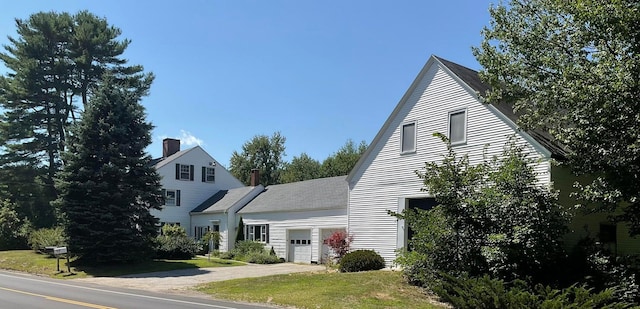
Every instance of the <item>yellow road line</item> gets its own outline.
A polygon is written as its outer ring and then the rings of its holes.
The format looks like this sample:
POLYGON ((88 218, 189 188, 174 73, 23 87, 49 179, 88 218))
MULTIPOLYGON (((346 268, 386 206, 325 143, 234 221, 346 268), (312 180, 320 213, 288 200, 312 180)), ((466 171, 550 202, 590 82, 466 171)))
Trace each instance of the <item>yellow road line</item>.
POLYGON ((32 296, 46 298, 44 299, 60 302, 82 306, 90 308, 99 309, 116 309, 118 308, 104 306, 95 304, 88 303, 61 298, 50 296, 32 293, 8 288, 0 287, 1 290, 3 290, 32 296))

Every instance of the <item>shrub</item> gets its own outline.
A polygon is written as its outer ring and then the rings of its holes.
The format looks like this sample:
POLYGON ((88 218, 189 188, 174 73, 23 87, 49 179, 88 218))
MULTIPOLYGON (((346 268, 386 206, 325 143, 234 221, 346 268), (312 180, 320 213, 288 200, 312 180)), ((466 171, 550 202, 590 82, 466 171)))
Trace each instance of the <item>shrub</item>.
POLYGON ((573 285, 562 290, 554 289, 548 286, 538 284, 532 288, 523 280, 515 280, 510 283, 506 283, 502 280, 491 278, 487 275, 474 278, 465 276, 458 278, 451 275, 441 274, 441 278, 433 287, 433 291, 444 301, 456 308, 464 309, 477 308, 628 308, 632 305, 616 298, 611 289, 595 292, 583 286, 573 285))
POLYGON ((353 236, 349 235, 344 231, 335 231, 326 239, 322 242, 330 247, 335 255, 336 259, 340 260, 349 250, 350 245, 353 239, 353 236))
POLYGON ((274 255, 272 255, 265 251, 261 252, 250 252, 246 258, 246 262, 258 264, 272 264, 281 263, 282 261, 281 259, 274 255))
POLYGON ((31 248, 35 251, 44 253, 46 247, 55 246, 61 246, 65 244, 66 240, 64 235, 64 231, 62 227, 57 227, 53 228, 44 228, 32 231, 28 237, 28 243, 31 248))
POLYGON ((196 241, 186 236, 170 236, 162 235, 155 238, 155 252, 156 258, 163 259, 191 259, 200 251, 201 247, 196 241))
POLYGON ((187 237, 186 230, 180 226, 176 224, 166 224, 162 226, 161 230, 161 235, 163 235, 169 237, 187 237))
POLYGON ((340 265, 340 272, 355 272, 373 270, 377 270, 381 269, 385 267, 385 261, 379 254, 372 250, 358 250, 351 252, 347 253, 341 260, 340 265))
POLYGON ((263 252, 265 249, 263 244, 259 242, 244 240, 236 243, 234 249, 231 250, 234 256, 239 257, 244 257, 250 254, 250 253, 259 252, 263 252))

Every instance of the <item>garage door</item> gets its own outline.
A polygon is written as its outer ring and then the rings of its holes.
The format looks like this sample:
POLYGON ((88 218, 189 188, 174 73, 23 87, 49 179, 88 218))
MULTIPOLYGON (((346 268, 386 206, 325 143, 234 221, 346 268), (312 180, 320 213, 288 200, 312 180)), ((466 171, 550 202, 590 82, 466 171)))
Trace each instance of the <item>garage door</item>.
POLYGON ((289 252, 288 259, 290 262, 303 263, 311 263, 311 230, 289 230, 289 252))

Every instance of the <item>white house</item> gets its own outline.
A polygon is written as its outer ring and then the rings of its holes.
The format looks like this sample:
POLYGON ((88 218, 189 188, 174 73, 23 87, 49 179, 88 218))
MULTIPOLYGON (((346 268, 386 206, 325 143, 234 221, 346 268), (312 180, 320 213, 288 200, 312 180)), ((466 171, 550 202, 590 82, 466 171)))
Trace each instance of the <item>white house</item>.
POLYGON ((543 132, 523 132, 515 125, 515 117, 509 106, 496 106, 482 103, 478 95, 488 89, 478 78, 477 72, 432 55, 395 108, 347 178, 349 190, 348 219, 348 231, 353 237, 352 249, 373 249, 383 256, 389 266, 395 260, 397 250, 406 246, 409 233, 403 221, 389 215, 387 211, 400 212, 407 208, 429 209, 436 203, 426 192, 420 190, 424 186, 414 172, 424 167, 425 162, 440 161, 447 148, 439 138, 432 136, 435 131, 448 136, 455 151, 460 154, 469 154, 470 163, 479 163, 483 158, 483 150, 488 156, 499 155, 509 137, 515 135, 516 143, 523 145, 528 156, 539 160, 535 168, 540 182, 548 185, 551 181, 551 158, 564 156, 562 148, 554 144, 543 132))
POLYGON ((245 239, 264 243, 267 249, 273 248, 278 256, 290 262, 309 263, 322 263, 330 251, 322 242, 337 230, 345 230, 347 223, 347 185, 345 181, 346 176, 339 176, 291 183, 267 186, 264 191, 256 197, 237 213, 242 217, 245 225, 245 239))
MULTIPOLYGON (((198 233, 202 233, 202 228, 198 229, 192 224, 190 212, 207 200, 222 190, 232 190, 246 187, 234 177, 220 164, 199 146, 180 151, 180 141, 176 139, 163 139, 163 154, 162 158, 155 159, 152 163, 162 178, 161 180, 165 202, 161 210, 151 210, 151 214, 158 218, 162 224, 177 224, 185 228, 189 236, 198 238, 198 233)), ((208 228, 214 228, 213 223, 208 228)))

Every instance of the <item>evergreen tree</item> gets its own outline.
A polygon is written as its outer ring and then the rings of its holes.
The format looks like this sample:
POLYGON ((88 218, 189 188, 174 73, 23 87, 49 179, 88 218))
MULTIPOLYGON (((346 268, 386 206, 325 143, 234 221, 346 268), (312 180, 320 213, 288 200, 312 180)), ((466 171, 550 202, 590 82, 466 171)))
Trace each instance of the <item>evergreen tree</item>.
POLYGON ((245 240, 244 229, 244 225, 242 217, 240 217, 238 227, 236 238, 235 242, 243 241, 245 240))
POLYGON ((149 257, 152 250, 152 241, 157 233, 157 219, 150 214, 149 209, 159 209, 162 200, 160 178, 155 169, 150 164, 151 157, 144 150, 151 142, 151 124, 145 121, 145 110, 139 103, 142 94, 132 89, 125 83, 108 74, 87 107, 84 116, 74 128, 69 149, 62 155, 66 162, 58 183, 60 194, 58 203, 62 212, 65 216, 64 224, 70 251, 80 256, 81 261, 88 263, 107 263, 137 261, 149 257))
POLYGON ((127 66, 122 54, 131 41, 116 39, 121 33, 120 29, 108 25, 107 21, 86 11, 72 15, 67 13, 45 12, 36 13, 25 19, 16 19, 17 37, 9 37, 10 44, 4 46, 5 52, 0 54, 0 60, 8 70, 7 76, 0 76, 0 147, 0 169, 11 174, 17 166, 19 170, 31 169, 28 173, 32 178, 14 176, 12 181, 25 181, 17 184, 15 188, 39 186, 28 198, 39 200, 37 214, 21 210, 22 204, 32 203, 22 199, 18 190, 11 190, 10 200, 17 204, 19 212, 50 220, 33 220, 37 227, 50 225, 54 222, 49 202, 55 199, 57 195, 53 182, 63 163, 60 155, 67 145, 68 127, 80 117, 79 112, 85 108, 93 91, 97 88, 103 74, 110 72, 120 81, 127 84, 141 94, 147 91, 153 76, 149 74, 144 74, 141 66, 127 66))

